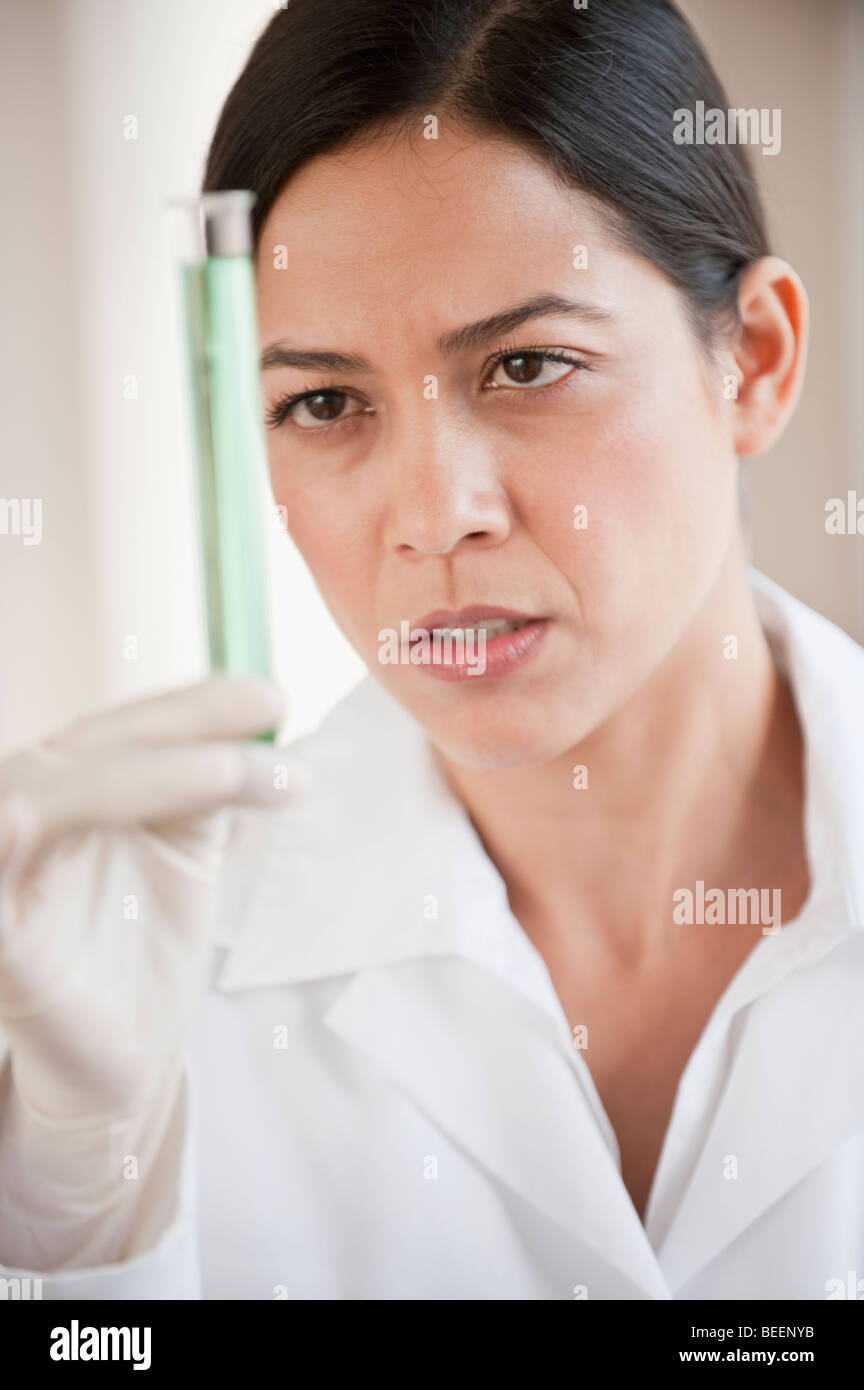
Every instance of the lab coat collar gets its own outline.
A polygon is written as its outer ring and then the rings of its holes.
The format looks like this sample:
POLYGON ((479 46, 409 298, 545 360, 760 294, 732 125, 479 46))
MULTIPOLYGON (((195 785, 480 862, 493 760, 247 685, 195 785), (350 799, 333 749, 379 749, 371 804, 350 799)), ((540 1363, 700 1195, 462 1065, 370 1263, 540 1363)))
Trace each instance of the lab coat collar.
POLYGON ((864 974, 864 938, 859 931, 847 931, 844 944, 808 968, 787 975, 775 989, 766 991, 742 1017, 739 1042, 721 1095, 712 1113, 713 1068, 722 1064, 721 1050, 710 1048, 689 1060, 675 1102, 696 1117, 705 1116, 704 1128, 696 1122, 689 1129, 702 1135, 685 1183, 674 1170, 689 1157, 674 1152, 675 1126, 669 1125, 645 1225, 670 1288, 680 1291, 765 1212, 803 1182, 846 1143, 864 1132, 864 1050, 862 1046, 861 991, 864 974))
POLYGON ((788 673, 804 735, 805 789, 805 832, 812 879, 819 879, 810 906, 821 908, 824 917, 864 929, 864 657, 864 650, 843 631, 756 570, 751 570, 751 583, 758 612, 781 669, 788 673))
POLYGON ((483 849, 466 812, 450 792, 420 728, 382 688, 368 678, 332 713, 320 731, 294 746, 310 775, 310 792, 281 814, 253 812, 237 830, 243 851, 231 857, 243 876, 228 887, 219 937, 229 950, 216 985, 224 991, 309 981, 424 957, 456 953, 509 977, 514 986, 554 1011, 557 1005, 543 962, 509 911, 505 885, 483 849))

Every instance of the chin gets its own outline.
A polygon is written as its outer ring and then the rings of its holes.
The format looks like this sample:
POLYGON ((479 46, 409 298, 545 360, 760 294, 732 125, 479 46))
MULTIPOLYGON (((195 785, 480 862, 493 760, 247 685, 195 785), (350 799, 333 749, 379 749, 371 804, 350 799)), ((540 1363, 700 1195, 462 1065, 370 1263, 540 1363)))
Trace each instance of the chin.
POLYGON ((587 731, 558 723, 548 717, 548 710, 541 708, 535 711, 530 719, 515 723, 512 719, 497 721, 487 715, 482 721, 456 720, 445 722, 439 717, 432 721, 422 721, 430 739, 438 750, 451 761, 480 770, 497 771, 548 764, 567 754, 587 731))

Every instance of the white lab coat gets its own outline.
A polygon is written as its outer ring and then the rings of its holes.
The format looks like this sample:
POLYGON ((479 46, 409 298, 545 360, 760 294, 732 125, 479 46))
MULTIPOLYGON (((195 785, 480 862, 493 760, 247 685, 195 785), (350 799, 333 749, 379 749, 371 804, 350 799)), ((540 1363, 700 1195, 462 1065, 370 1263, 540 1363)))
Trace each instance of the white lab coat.
POLYGON ((806 743, 806 829, 813 890, 799 918, 761 939, 720 998, 680 1080, 643 1227, 622 1182, 616 1140, 590 1076, 590 1054, 576 1048, 542 960, 510 912, 503 883, 462 811, 436 775, 421 729, 368 679, 299 749, 313 770, 310 793, 287 812, 241 814, 229 856, 220 940, 189 1051, 186 1080, 174 1118, 165 1181, 169 1217, 154 1246, 125 1263, 42 1275, 44 1298, 387 1299, 818 1299, 864 1295, 864 653, 837 628, 754 571, 752 578, 764 624, 793 683, 806 743))

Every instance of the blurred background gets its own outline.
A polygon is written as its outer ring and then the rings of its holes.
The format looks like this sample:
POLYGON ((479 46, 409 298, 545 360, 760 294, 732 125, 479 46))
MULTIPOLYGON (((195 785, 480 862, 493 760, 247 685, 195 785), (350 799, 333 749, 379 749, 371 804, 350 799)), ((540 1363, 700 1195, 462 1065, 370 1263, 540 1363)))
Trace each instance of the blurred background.
MULTIPOLYGON (((4 330, 0 347, 0 498, 42 498, 42 540, 34 545, 0 531, 0 750, 42 735, 81 712, 202 676, 206 666, 198 595, 192 485, 171 281, 162 214, 165 199, 196 194, 215 117, 256 36, 278 6, 265 0, 0 0, 0 121, 6 214, 0 222, 4 330)), ((825 505, 830 497, 864 496, 864 252, 864 0, 684 0, 681 7, 694 23, 727 89, 731 105, 782 110, 782 149, 775 157, 753 150, 776 252, 796 266, 811 296, 812 332, 807 386, 796 416, 771 455, 749 466, 753 562, 864 643, 864 536, 826 534, 825 505)), ((290 733, 306 732, 361 677, 362 667, 331 621, 290 541, 274 528, 270 544, 276 596, 274 627, 278 672, 291 698, 290 733), (315 643, 315 665, 294 665, 291 653, 315 643)))

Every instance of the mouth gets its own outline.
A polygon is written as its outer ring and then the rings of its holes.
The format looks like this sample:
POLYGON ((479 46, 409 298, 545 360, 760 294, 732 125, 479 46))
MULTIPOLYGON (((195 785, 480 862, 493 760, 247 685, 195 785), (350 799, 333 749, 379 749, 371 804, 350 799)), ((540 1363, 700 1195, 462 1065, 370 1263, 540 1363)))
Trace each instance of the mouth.
POLYGON ((542 620, 527 614, 496 607, 483 607, 475 605, 458 611, 437 610, 410 623, 410 641, 420 641, 423 635, 483 633, 488 641, 502 634, 521 630, 533 623, 542 620))
POLYGON ((424 660, 416 662, 420 670, 440 680, 480 683, 515 673, 535 654, 549 626, 550 619, 496 606, 474 605, 457 611, 436 610, 412 622, 409 629, 409 642, 412 659, 424 655, 424 660), (427 648, 428 657, 420 649, 427 648))

